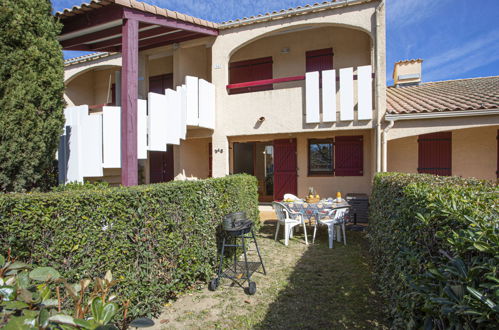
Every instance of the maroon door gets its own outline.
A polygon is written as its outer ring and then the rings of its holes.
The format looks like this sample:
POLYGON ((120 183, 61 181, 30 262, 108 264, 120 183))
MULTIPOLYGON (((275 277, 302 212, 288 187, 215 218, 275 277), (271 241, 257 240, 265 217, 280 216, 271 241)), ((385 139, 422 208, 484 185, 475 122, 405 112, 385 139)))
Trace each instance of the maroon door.
POLYGON ((289 193, 297 195, 297 158, 296 149, 297 151, 296 139, 285 139, 281 140, 274 140, 274 200, 282 200, 285 193, 289 193))
MULTIPOLYGON (((173 145, 167 145, 167 152, 149 152, 150 164, 150 183, 157 183, 171 181, 174 177, 174 168, 173 145)), ((149 92, 160 94, 165 94, 165 89, 169 88, 173 88, 173 78, 172 74, 166 74, 164 75, 154 76, 149 78, 149 92)))
POLYGON ((166 152, 149 152, 150 162, 150 183, 156 183, 165 182, 173 180, 173 146, 169 145, 166 152))
POLYGON ((168 88, 172 89, 173 87, 173 75, 171 74, 164 74, 166 75, 162 75, 154 76, 149 78, 149 92, 151 92, 159 94, 165 94, 165 89, 169 89, 168 88))

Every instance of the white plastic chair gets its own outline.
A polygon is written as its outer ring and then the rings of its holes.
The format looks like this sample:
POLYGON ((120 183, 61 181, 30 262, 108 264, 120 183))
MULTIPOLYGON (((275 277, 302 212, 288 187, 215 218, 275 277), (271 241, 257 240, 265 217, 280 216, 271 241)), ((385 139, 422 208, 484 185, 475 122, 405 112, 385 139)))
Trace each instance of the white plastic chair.
POLYGON ((303 225, 305 238, 305 243, 308 245, 307 233, 305 223, 303 219, 303 215, 299 212, 295 212, 290 210, 285 204, 278 202, 273 202, 272 205, 276 213, 278 219, 275 235, 275 240, 277 240, 280 224, 284 224, 284 229, 285 245, 288 246, 289 238, 293 236, 293 227, 299 225, 303 225))
MULTIPOLYGON (((317 217, 317 221, 314 228, 313 239, 313 244, 315 241, 316 233, 317 229, 317 225, 326 225, 328 228, 329 244, 329 248, 333 248, 333 242, 335 238, 335 225, 341 226, 343 233, 343 241, 346 246, 346 236, 345 229, 346 215, 350 209, 347 207, 342 208, 336 208, 331 210, 326 213, 319 213, 317 217)), ((341 241, 341 237, 342 236, 338 235, 338 241, 341 241)))

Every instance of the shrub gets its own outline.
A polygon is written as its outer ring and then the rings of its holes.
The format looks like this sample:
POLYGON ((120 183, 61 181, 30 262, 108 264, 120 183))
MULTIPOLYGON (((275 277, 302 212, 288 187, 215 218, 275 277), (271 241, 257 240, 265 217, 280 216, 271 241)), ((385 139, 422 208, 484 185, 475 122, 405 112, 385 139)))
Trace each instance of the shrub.
POLYGON ((129 317, 143 315, 152 316, 159 312, 163 304, 177 294, 185 291, 198 281, 205 281, 211 276, 217 260, 217 236, 223 216, 228 213, 241 210, 247 212, 248 216, 258 224, 257 182, 254 177, 247 175, 236 175, 222 178, 194 181, 178 182, 123 188, 112 188, 92 190, 80 190, 61 192, 0 195, 0 254, 10 245, 13 253, 22 259, 43 266, 55 266, 68 281, 91 276, 102 276, 104 271, 109 269, 120 281, 117 287, 117 294, 130 301, 129 317))
POLYGON ((110 187, 109 183, 104 181, 105 182, 86 182, 82 183, 76 182, 71 182, 66 184, 62 184, 57 186, 52 187, 51 191, 56 192, 70 191, 83 190, 97 190, 110 188, 110 187))
POLYGON ((62 26, 53 18, 50 0, 1 0, 0 5, 0 152, 0 191, 24 191, 36 188, 46 189, 56 182, 57 176, 55 172, 54 161, 64 122, 63 109, 64 73, 61 47, 56 38, 62 26))
POLYGON ((370 221, 369 236, 375 264, 375 276, 382 292, 388 301, 388 312, 392 316, 395 328, 449 328, 460 329, 492 328, 497 325, 499 313, 499 283, 498 274, 499 258, 498 196, 497 185, 489 182, 451 177, 389 173, 376 175, 370 202, 370 221))

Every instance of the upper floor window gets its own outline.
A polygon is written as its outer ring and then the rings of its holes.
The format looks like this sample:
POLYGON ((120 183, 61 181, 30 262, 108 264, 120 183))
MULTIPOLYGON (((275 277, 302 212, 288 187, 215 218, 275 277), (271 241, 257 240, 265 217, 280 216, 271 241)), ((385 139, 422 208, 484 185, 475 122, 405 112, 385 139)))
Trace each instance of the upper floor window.
MULTIPOLYGON (((256 59, 234 62, 230 63, 229 68, 229 84, 241 83, 269 79, 273 79, 273 69, 272 71, 273 62, 272 57, 265 57, 256 59)), ((272 84, 267 85, 255 86, 238 88, 230 90, 230 94, 234 94, 258 91, 270 90, 274 89, 272 84)))
POLYGON ((329 70, 333 69, 333 48, 328 48, 324 49, 309 51, 306 52, 306 72, 312 72, 319 71, 319 78, 320 86, 322 86, 322 70, 329 70))

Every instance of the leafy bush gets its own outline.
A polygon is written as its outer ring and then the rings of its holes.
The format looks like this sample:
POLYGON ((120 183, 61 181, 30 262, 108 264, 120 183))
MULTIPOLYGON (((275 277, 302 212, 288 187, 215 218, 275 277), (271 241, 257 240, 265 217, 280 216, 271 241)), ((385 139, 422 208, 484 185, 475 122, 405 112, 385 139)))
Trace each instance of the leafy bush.
POLYGON ((92 292, 88 295, 88 290, 92 283, 91 279, 84 279, 75 284, 69 284, 53 267, 39 267, 32 269, 30 265, 12 259, 9 252, 7 259, 0 255, 0 326, 5 329, 80 329, 93 330, 98 328, 111 330, 119 328, 109 324, 118 311, 118 306, 114 301, 116 296, 110 294, 110 290, 115 283, 110 272, 106 272, 105 277, 95 279, 92 292), (70 310, 64 308, 66 299, 71 299, 75 301, 70 306, 70 310))
POLYGON ((45 190, 56 182, 57 176, 54 165, 55 156, 64 123, 63 107, 64 77, 63 56, 60 45, 56 38, 63 26, 53 18, 51 0, 1 0, 0 5, 0 153, 0 191, 24 191, 39 188, 45 190))
POLYGON ((114 188, 45 193, 0 195, 0 253, 11 246, 14 254, 27 261, 42 266, 56 266, 62 276, 71 281, 91 276, 102 276, 104 271, 109 269, 120 281, 116 288, 117 294, 130 301, 129 317, 143 315, 152 316, 159 312, 163 304, 175 295, 188 289, 198 281, 205 281, 211 276, 217 260, 217 237, 224 214, 242 210, 258 225, 257 180, 250 175, 236 175, 221 178, 198 181, 175 182, 124 188, 114 188))
POLYGON ((52 187, 51 191, 56 192, 70 191, 81 190, 98 190, 110 188, 110 186, 108 182, 86 182, 82 183, 76 182, 70 182, 72 183, 63 184, 53 187, 52 187))
POLYGON ((499 314, 499 280, 498 276, 499 256, 499 227, 497 207, 499 201, 498 186, 490 182, 454 177, 389 173, 376 175, 370 202, 370 224, 369 233, 371 251, 374 256, 377 281, 388 302, 388 312, 393 318, 395 328, 463 329, 493 328, 497 326, 499 314))

